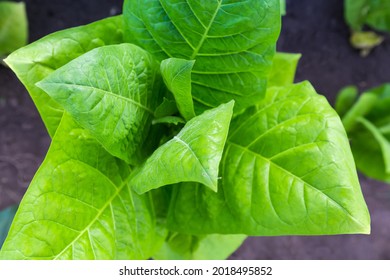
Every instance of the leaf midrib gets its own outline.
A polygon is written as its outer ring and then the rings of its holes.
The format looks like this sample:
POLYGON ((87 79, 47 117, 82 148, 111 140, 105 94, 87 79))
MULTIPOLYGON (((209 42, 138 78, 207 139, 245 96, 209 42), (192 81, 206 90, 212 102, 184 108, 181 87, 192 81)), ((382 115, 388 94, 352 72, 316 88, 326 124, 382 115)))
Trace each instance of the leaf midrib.
POLYGON ((260 154, 248 149, 248 148, 241 145, 228 140, 225 145, 230 145, 235 146, 241 149, 245 152, 249 153, 264 160, 270 164, 275 166, 303 183, 308 186, 312 189, 318 192, 322 195, 328 200, 334 204, 344 212, 357 224, 364 228, 364 225, 359 221, 344 207, 338 203, 331 197, 317 188, 300 177, 299 177, 283 167, 274 162, 268 158, 260 154))
POLYGON ((96 90, 108 95, 112 96, 112 97, 121 99, 133 104, 139 107, 147 112, 153 116, 154 114, 153 110, 132 99, 103 89, 94 87, 92 86, 85 85, 75 84, 60 82, 45 82, 41 84, 48 85, 52 85, 65 86, 78 88, 83 89, 89 89, 96 90))
MULTIPOLYGON (((117 187, 115 192, 114 193, 101 208, 99 212, 98 212, 93 220, 86 226, 84 230, 83 230, 74 238, 72 242, 71 242, 59 253, 57 255, 54 259, 55 260, 60 256, 76 242, 85 234, 85 232, 89 231, 90 227, 97 221, 106 209, 111 205, 113 200, 115 199, 128 183, 129 179, 130 179, 131 173, 124 179, 124 180, 121 185, 117 187)), ((104 176, 110 183, 116 187, 116 186, 108 177, 104 175, 104 176)), ((93 167, 88 165, 92 169, 97 171, 101 174, 102 174, 100 171, 93 167)))
POLYGON ((202 37, 197 46, 194 50, 190 58, 190 60, 192 60, 196 57, 204 42, 208 36, 208 34, 212 26, 219 11, 222 5, 222 0, 218 1, 218 5, 211 19, 209 24, 206 28, 206 29, 202 37))
POLYGON ((210 174, 209 173, 202 163, 200 159, 196 154, 194 151, 187 143, 177 136, 174 136, 174 139, 179 143, 183 145, 186 149, 190 151, 190 152, 195 158, 196 159, 207 176, 209 181, 209 185, 210 183, 212 187, 216 189, 217 187, 213 181, 210 174))

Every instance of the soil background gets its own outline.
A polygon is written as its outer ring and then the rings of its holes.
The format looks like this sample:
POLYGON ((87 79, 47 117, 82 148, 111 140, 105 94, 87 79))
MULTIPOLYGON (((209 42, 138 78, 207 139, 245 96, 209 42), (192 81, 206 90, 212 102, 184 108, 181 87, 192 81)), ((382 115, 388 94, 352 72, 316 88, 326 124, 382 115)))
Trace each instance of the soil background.
MULTIPOLYGON (((362 90, 390 81, 390 37, 386 36, 384 43, 365 58, 360 57, 358 52, 352 49, 348 43, 349 31, 343 19, 343 0, 287 0, 287 15, 283 17, 283 26, 278 45, 278 51, 301 53, 302 57, 298 67, 296 81, 309 80, 319 92, 325 95, 332 104, 339 89, 346 85, 355 84, 362 90)), ((385 184, 360 176, 363 192, 371 214, 372 226, 372 235, 308 236, 260 237, 250 237, 230 259, 390 259, 390 185, 385 184)), ((19 202, 45 155, 51 141, 27 92, 10 70, 0 66, 0 210, 8 206, 19 202)), ((109 16, 121 13, 122 0, 25 0, 29 19, 30 43, 55 31, 88 23, 109 16)))

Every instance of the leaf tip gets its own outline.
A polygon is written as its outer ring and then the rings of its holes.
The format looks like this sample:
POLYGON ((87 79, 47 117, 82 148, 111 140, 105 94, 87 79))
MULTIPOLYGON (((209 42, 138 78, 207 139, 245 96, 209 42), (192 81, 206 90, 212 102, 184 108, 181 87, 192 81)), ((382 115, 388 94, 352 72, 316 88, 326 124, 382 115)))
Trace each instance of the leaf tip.
POLYGON ((216 193, 218 192, 218 179, 220 179, 220 177, 211 178, 209 177, 205 180, 207 180, 207 182, 205 181, 204 180, 203 185, 211 190, 216 193))
POLYGON ((222 105, 222 106, 228 108, 226 109, 230 111, 229 112, 231 111, 233 114, 233 109, 235 104, 235 100, 233 98, 232 100, 222 105))
POLYGON ((214 192, 217 193, 218 191, 218 183, 216 183, 211 186, 208 187, 214 192))
POLYGON ((367 222, 369 223, 365 223, 359 224, 359 229, 357 230, 356 231, 357 234, 370 235, 371 233, 371 228, 370 221, 367 222))
POLYGON ((234 106, 235 102, 235 100, 233 99, 227 103, 226 104, 232 107, 234 106))
POLYGON ((13 58, 13 53, 12 53, 6 57, 7 58, 2 59, 2 61, 4 65, 9 67, 9 68, 16 73, 15 69, 14 68, 15 64, 16 66, 16 60, 13 59, 12 56, 13 58))
POLYGON ((133 170, 130 178, 129 179, 129 187, 135 192, 139 195, 141 195, 155 188, 155 187, 145 184, 145 180, 143 180, 142 176, 142 172, 144 164, 141 164, 141 165, 137 167, 133 170), (140 182, 144 182, 143 184, 141 183, 140 185, 140 182))

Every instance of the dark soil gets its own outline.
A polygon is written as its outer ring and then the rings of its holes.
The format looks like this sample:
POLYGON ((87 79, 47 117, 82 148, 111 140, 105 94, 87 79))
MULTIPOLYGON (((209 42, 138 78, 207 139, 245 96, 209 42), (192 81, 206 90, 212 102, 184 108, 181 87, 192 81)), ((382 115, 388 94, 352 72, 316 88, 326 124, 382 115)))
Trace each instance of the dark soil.
MULTIPOLYGON (((302 58, 298 68, 297 81, 308 80, 333 103, 335 95, 341 87, 351 84, 358 85, 362 90, 390 81, 390 39, 387 35, 385 42, 366 58, 360 57, 358 52, 350 47, 348 41, 349 31, 343 20, 343 9, 341 0, 287 0, 287 14, 283 19, 283 27, 277 50, 281 51, 302 53, 302 58)), ((390 259, 390 186, 361 177, 362 188, 371 213, 372 223, 372 234, 368 236, 358 235, 308 237, 251 237, 244 244, 231 258, 236 259, 390 259)), ((9 69, 0 66, 0 209, 19 202, 31 179, 42 161, 49 146, 50 140, 37 112, 25 89, 9 69)), ((54 31, 87 23, 121 12, 122 0, 71 1, 25 0, 28 10, 30 29, 30 41, 34 41, 54 31)))

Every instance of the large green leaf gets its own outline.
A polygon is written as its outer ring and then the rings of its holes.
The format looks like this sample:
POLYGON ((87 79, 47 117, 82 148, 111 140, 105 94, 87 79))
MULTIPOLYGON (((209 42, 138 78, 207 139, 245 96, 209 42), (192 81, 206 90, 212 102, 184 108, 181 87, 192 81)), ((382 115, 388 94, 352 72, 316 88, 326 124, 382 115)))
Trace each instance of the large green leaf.
POLYGON ((142 147, 148 134, 155 109, 160 102, 160 93, 161 79, 159 73, 159 66, 147 52, 132 44, 121 44, 97 48, 77 58, 60 68, 37 84, 51 97, 60 104, 71 114, 73 118, 92 134, 110 153, 132 164, 137 164, 146 156, 142 147))
POLYGON ((311 235, 357 233, 369 233, 370 227, 369 214, 361 192, 353 159, 346 134, 339 118, 324 98, 318 95, 308 82, 281 88, 270 88, 265 98, 256 109, 250 109, 232 121, 231 127, 221 163, 220 174, 222 178, 216 194, 199 184, 187 183, 175 187, 168 218, 169 228, 173 231, 192 234, 209 233, 243 233, 249 235, 311 235))
POLYGON ((210 107, 215 107, 232 99, 236 101, 235 112, 240 112, 257 102, 264 96, 268 74, 275 50, 275 46, 280 30, 280 11, 279 0, 249 0, 243 1, 221 0, 190 0, 186 1, 172 0, 126 0, 124 4, 125 34, 125 39, 129 42, 137 44, 150 52, 161 61, 167 58, 173 57, 196 61, 192 73, 192 92, 195 103, 195 111, 198 112, 210 107))
POLYGON ((294 81, 297 65, 301 56, 300 54, 287 53, 277 52, 274 57, 272 66, 271 70, 269 74, 268 85, 269 87, 276 86, 286 86, 292 84, 294 81))
POLYGON ((217 108, 209 110, 187 122, 183 129, 172 139, 157 149, 147 160, 142 166, 134 171, 131 181, 131 185, 136 192, 141 193, 167 185, 176 183, 189 181, 202 183, 211 189, 217 192, 218 180, 218 169, 229 129, 229 126, 233 111, 234 100, 217 108))
POLYGON ((171 233, 161 248, 153 257, 154 259, 165 260, 221 260, 226 259, 235 251, 236 251, 246 238, 246 235, 224 235, 216 234, 201 236, 195 236, 175 233, 171 233))
POLYGON ((28 26, 25 5, 22 1, 20 3, 4 1, 5 2, 0 2, 0 59, 5 55, 10 53, 19 48, 24 46, 27 42, 28 32, 28 26))
POLYGON ((105 45, 122 43, 122 16, 109 18, 87 25, 68 29, 51 34, 29 45, 18 50, 10 55, 5 61, 12 69, 28 90, 45 124, 50 136, 53 136, 59 124, 63 114, 63 110, 61 106, 49 97, 45 92, 34 85, 46 77, 55 70, 59 68, 75 58, 97 47, 105 45))
POLYGON ((369 25, 371 27, 382 31, 386 31, 390 32, 390 1, 386 0, 345 0, 345 9, 344 11, 347 22, 351 27, 354 31, 360 31, 365 24, 369 25))
POLYGON ((150 194, 141 196, 134 193, 128 185, 128 179, 131 173, 129 167, 123 162, 110 155, 83 129, 74 123, 68 116, 64 115, 45 160, 35 176, 22 201, 13 223, 8 237, 0 253, 0 259, 145 259, 150 257, 159 246, 165 237, 159 231, 157 225, 150 194))

